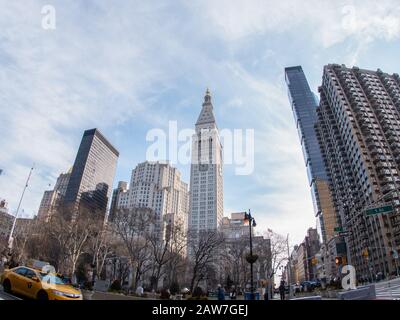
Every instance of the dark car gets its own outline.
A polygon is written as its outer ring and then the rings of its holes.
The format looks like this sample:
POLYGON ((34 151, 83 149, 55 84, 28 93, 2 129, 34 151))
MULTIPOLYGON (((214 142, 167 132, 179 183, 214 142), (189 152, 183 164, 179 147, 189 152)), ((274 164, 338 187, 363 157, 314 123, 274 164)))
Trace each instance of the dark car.
POLYGON ((315 289, 316 285, 316 283, 312 281, 304 281, 301 283, 301 287, 302 291, 313 291, 315 289))

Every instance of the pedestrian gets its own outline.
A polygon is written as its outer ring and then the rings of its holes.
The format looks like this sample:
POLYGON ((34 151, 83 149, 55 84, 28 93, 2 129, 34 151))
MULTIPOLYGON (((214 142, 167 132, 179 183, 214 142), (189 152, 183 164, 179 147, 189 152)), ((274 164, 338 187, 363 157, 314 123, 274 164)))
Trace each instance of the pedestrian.
POLYGON ((237 293, 235 287, 236 286, 233 286, 230 294, 230 299, 232 300, 236 300, 237 293))
POLYGON ((285 300, 285 283, 283 279, 280 283, 279 289, 280 295, 280 300, 285 300))
POLYGON ((264 289, 263 288, 264 292, 263 296, 265 301, 268 301, 269 299, 268 288, 267 284, 264 289))
POLYGON ((221 285, 220 284, 218 285, 217 294, 218 300, 225 300, 225 292, 221 285))
POLYGON ((143 287, 140 285, 139 285, 136 290, 136 295, 141 297, 143 295, 144 291, 143 287))

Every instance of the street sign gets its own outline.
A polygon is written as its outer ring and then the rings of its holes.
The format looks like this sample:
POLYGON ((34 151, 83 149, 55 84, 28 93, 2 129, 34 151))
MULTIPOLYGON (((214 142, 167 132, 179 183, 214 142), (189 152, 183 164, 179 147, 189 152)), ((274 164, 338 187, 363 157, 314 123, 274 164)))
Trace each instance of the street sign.
POLYGON ((336 232, 342 232, 343 231, 342 227, 335 227, 334 230, 336 232))
POLYGON ((348 231, 341 231, 343 232, 339 232, 339 236, 346 236, 350 235, 350 232, 348 231))
POLYGON ((384 206, 375 208, 367 209, 366 211, 366 215, 368 216, 380 214, 385 213, 389 213, 393 211, 393 206, 391 205, 388 205, 384 206))

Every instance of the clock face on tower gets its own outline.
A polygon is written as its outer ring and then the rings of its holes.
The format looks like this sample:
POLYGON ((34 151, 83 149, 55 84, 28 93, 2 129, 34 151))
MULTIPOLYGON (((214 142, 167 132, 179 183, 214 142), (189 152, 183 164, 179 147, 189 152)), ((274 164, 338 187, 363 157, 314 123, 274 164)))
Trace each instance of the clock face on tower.
POLYGON ((208 164, 200 164, 199 167, 199 171, 207 171, 208 169, 208 164))

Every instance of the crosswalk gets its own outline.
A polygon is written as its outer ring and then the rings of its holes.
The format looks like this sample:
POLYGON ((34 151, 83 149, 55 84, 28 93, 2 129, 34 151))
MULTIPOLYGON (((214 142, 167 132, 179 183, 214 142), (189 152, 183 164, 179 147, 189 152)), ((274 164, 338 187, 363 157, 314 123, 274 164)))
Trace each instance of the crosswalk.
POLYGON ((400 284, 392 284, 388 283, 390 284, 385 284, 384 286, 376 287, 376 298, 380 300, 400 300, 400 284))

